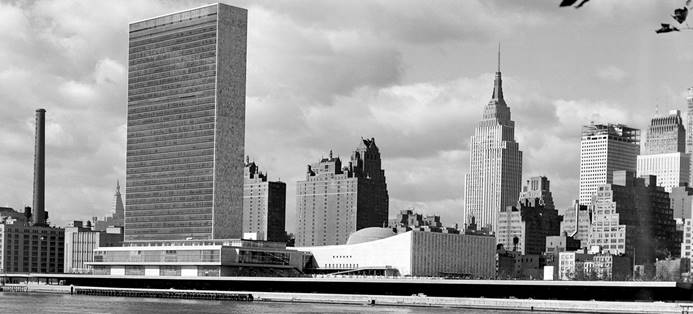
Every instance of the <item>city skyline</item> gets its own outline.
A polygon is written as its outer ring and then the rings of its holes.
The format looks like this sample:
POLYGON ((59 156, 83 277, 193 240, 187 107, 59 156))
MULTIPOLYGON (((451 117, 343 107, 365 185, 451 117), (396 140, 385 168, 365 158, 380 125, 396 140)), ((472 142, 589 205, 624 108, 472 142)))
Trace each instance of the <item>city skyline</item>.
MULTIPOLYGON (((246 152, 267 170, 271 178, 287 182, 287 216, 294 214, 295 181, 303 176, 304 167, 327 148, 348 152, 356 136, 378 137, 389 182, 391 216, 403 208, 416 207, 428 214, 440 214, 446 223, 462 222, 463 174, 468 171, 468 140, 487 100, 493 74, 495 42, 503 41, 506 96, 512 107, 519 142, 525 155, 523 178, 544 174, 552 180, 557 208, 566 208, 577 195, 580 126, 591 121, 621 123, 644 130, 654 108, 685 110, 685 92, 691 81, 684 69, 693 62, 690 43, 683 43, 680 36, 655 37, 652 27, 670 8, 669 4, 598 2, 577 11, 556 11, 553 2, 522 7, 509 3, 455 3, 419 11, 414 4, 377 3, 374 11, 343 3, 309 4, 319 14, 309 13, 305 3, 228 3, 249 9, 249 57, 246 152), (594 37, 575 45, 563 37, 578 31, 594 37), (541 28, 557 32, 548 36, 545 30, 518 37, 524 30, 541 28), (400 18, 414 22, 415 27, 389 24, 400 18), (347 18, 366 14, 366 22, 353 23, 347 18), (470 22, 461 22, 463 14, 470 14, 470 22), (281 39, 286 48, 272 43, 281 39), (626 53, 628 46, 639 53, 626 53), (604 26, 613 30, 602 34, 604 26), (356 123, 359 127, 343 128, 356 123)), ((0 64, 0 100, 7 122, 3 127, 2 143, 10 153, 2 155, 3 205, 19 208, 31 201, 32 111, 43 106, 50 112, 47 123, 46 202, 52 224, 62 225, 77 218, 109 215, 113 180, 125 178, 126 23, 204 4, 195 1, 134 3, 124 8, 107 2, 98 9, 88 2, 39 3, 0 5, 4 31, 0 36, 8 42, 0 52, 8 57, 0 64), (70 17, 79 14, 79 22, 70 22, 70 17), (52 51, 61 52, 42 61, 52 51)), ((286 229, 296 230, 289 218, 286 229)))

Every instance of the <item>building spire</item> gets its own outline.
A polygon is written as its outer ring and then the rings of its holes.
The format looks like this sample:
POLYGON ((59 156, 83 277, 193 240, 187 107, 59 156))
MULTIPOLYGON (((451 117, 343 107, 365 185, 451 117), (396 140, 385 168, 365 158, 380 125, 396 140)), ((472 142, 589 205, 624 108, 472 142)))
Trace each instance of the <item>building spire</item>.
POLYGON ((501 51, 500 46, 500 42, 498 43, 497 60, 497 73, 499 73, 501 72, 500 69, 501 51))
POLYGON ((494 86, 493 94, 492 96, 492 100, 500 101, 504 101, 503 96, 502 86, 502 82, 500 68, 500 56, 501 58, 500 49, 500 41, 498 45, 497 58, 497 71, 495 75, 494 86))

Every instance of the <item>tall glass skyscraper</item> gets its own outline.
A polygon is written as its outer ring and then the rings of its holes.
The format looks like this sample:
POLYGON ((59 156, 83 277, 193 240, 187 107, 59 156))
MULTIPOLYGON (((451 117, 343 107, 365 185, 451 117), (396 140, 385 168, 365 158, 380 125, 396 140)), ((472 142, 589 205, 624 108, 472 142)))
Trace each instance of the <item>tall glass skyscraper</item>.
POLYGON ((498 212, 508 206, 516 204, 521 190, 522 160, 522 153, 514 137, 514 123, 511 119, 511 112, 503 97, 501 73, 500 68, 500 51, 499 51, 498 69, 496 73, 492 98, 484 109, 482 120, 476 126, 474 135, 470 138, 470 163, 469 172, 465 176, 464 207, 463 221, 466 226, 471 222, 471 218, 475 217, 477 225, 484 227, 491 227, 491 231, 496 231, 497 219, 498 212))
POLYGON ((242 215, 246 61, 247 10, 222 4, 215 4, 132 23, 129 31, 127 150, 125 228, 125 242, 132 241, 241 238, 242 233, 242 215))

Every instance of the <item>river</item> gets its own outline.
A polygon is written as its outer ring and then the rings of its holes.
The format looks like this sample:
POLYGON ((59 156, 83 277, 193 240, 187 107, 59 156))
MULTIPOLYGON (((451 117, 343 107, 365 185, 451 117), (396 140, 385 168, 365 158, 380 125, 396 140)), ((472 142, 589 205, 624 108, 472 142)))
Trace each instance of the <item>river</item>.
POLYGON ((502 313, 506 314, 512 311, 473 310, 426 307, 375 306, 359 305, 321 304, 267 302, 246 302, 172 299, 140 298, 110 297, 56 294, 28 293, 0 293, 0 313, 67 313, 71 314, 82 313, 109 314, 144 313, 159 313, 163 314, 186 313, 209 313, 213 314, 222 313, 326 313, 395 313, 399 314, 420 313, 477 313, 481 314, 502 313))

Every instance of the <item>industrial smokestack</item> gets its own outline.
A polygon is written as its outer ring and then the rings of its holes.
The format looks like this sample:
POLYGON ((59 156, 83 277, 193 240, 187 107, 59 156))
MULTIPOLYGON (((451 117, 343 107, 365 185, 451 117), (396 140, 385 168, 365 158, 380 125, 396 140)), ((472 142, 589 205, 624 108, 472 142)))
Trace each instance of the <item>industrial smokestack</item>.
POLYGON ((32 219, 32 225, 46 225, 45 202, 45 113, 45 109, 36 109, 36 116, 35 143, 34 168, 33 204, 32 219))

